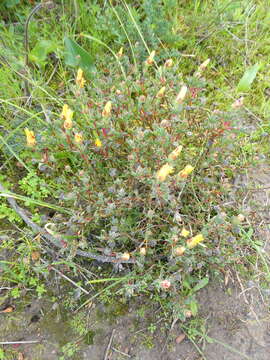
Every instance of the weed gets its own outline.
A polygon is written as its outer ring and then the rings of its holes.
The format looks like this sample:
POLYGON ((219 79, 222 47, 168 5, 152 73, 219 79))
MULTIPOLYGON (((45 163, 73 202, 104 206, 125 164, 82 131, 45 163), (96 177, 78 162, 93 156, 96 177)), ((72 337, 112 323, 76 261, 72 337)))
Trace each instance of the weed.
MULTIPOLYGON (((138 5, 126 0, 86 2, 80 0, 61 5, 47 12, 43 9, 33 17, 29 25, 29 62, 26 70, 23 63, 25 32, 23 26, 31 10, 29 4, 22 1, 4 2, 0 9, 5 14, 0 29, 4 51, 1 57, 0 80, 7 85, 1 92, 1 160, 7 176, 0 181, 17 201, 21 201, 31 214, 32 221, 41 225, 62 243, 57 258, 62 256, 68 260, 56 263, 64 272, 80 278, 80 286, 86 287, 95 294, 78 305, 83 306, 99 296, 101 301, 111 304, 122 299, 125 304, 133 297, 147 296, 154 303, 158 303, 167 317, 172 316, 183 321, 198 314, 196 295, 212 276, 236 265, 244 269, 247 263, 254 265, 254 249, 262 263, 265 279, 269 278, 268 259, 249 231, 250 226, 235 221, 240 210, 228 201, 235 173, 258 161, 257 154, 267 155, 269 125, 264 123, 264 117, 268 116, 269 100, 261 88, 267 86, 267 67, 265 59, 270 50, 265 35, 269 17, 262 3, 244 1, 188 2, 182 5, 183 15, 176 0, 158 1, 144 0, 138 5), (91 262, 75 256, 78 250, 109 257, 115 266, 91 262), (25 103, 24 84, 28 83, 31 99, 25 103), (250 119, 260 122, 259 129, 253 132, 250 119), (121 276, 111 276, 111 269, 122 272, 121 276)), ((31 241, 28 234, 21 236, 19 242, 9 240, 1 242, 1 250, 8 250, 8 258, 0 262, 4 281, 12 283, 11 297, 19 297, 23 287, 34 289, 40 297, 47 291, 43 278, 49 271, 33 254, 50 249, 41 242, 31 241)), ((1 200, 0 217, 23 228, 17 213, 1 200)), ((200 332, 207 339, 205 328, 191 321, 189 336, 193 341, 200 332)), ((71 356, 77 349, 73 343, 63 348, 63 357, 71 356)), ((76 298, 71 296, 64 301, 67 308, 77 309, 76 298)), ((155 324, 149 324, 149 332, 155 332, 155 324)), ((52 261, 47 251, 45 261, 52 261)))

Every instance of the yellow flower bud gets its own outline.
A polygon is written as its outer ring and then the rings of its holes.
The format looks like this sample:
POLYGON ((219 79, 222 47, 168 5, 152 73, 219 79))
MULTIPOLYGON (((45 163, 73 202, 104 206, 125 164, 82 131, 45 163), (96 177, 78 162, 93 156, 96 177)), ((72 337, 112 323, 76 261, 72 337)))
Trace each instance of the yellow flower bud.
POLYGON ((126 261, 130 259, 130 254, 127 252, 126 252, 122 254, 121 259, 122 260, 126 261))
POLYGON ((27 146, 32 147, 34 147, 36 145, 36 141, 34 131, 32 131, 27 128, 25 128, 24 131, 25 131, 27 146))
POLYGON ((141 256, 145 256, 146 254, 146 248, 145 247, 141 247, 140 250, 140 254, 141 256))
POLYGON ((96 146, 98 147, 102 147, 102 143, 99 138, 96 138, 95 143, 96 146))
POLYGON ((173 60, 171 59, 167 59, 165 63, 165 67, 168 68, 172 67, 173 65, 173 60))
POLYGON ((64 128, 67 130, 72 128, 72 122, 73 112, 69 107, 67 104, 64 104, 62 111, 62 113, 60 115, 61 118, 65 120, 64 123, 64 128))
POLYGON ((154 61, 154 57, 156 52, 154 51, 152 51, 146 61, 147 66, 148 65, 152 65, 154 61))
POLYGON ((84 143, 83 142, 83 135, 80 133, 75 133, 74 138, 75 143, 80 144, 84 143))
POLYGON ((106 117, 110 116, 112 107, 112 105, 111 101, 108 101, 105 106, 102 112, 102 116, 105 117, 106 117))
POLYGON ((174 170, 173 166, 172 166, 167 163, 168 164, 163 165, 158 171, 156 175, 157 180, 161 182, 165 181, 168 175, 172 173, 174 170))
POLYGON ((117 55, 119 58, 122 57, 123 53, 123 47, 121 47, 117 54, 117 55))
POLYGON ((69 106, 66 104, 64 104, 62 110, 61 115, 60 113, 60 118, 65 120, 67 116, 67 113, 69 109, 69 106))
POLYGON ((188 237, 190 233, 191 232, 186 229, 184 227, 181 232, 181 236, 185 237, 186 239, 187 235, 188 237))
POLYGON ((181 246, 177 247, 174 249, 174 254, 177 256, 182 256, 184 253, 186 249, 185 247, 181 246))
POLYGON ((176 103, 181 104, 184 100, 186 96, 187 91, 188 89, 186 85, 183 85, 180 90, 180 91, 177 96, 176 99, 176 103))
POLYGON ((202 73, 208 65, 210 61, 210 59, 205 60, 200 66, 199 66, 197 71, 194 75, 195 77, 199 77, 203 74, 202 73))
POLYGON ((157 98, 162 98, 163 97, 165 93, 166 87, 165 86, 161 88, 156 95, 157 98))
POLYGON ((181 145, 177 147, 174 151, 169 154, 168 158, 171 160, 176 160, 181 152, 183 148, 183 146, 181 145))
POLYGON ((80 67, 77 72, 76 83, 80 88, 83 88, 86 82, 86 81, 83 76, 83 71, 80 67))
POLYGON ((203 62, 199 67, 198 70, 201 71, 205 70, 205 69, 208 65, 210 63, 210 59, 209 58, 203 62))
POLYGON ((203 241, 204 241, 204 238, 202 234, 199 234, 195 236, 188 240, 187 241, 187 247, 190 249, 194 248, 196 246, 203 241))
POLYGON ((182 178, 187 178, 189 174, 191 174, 194 169, 195 168, 190 165, 187 165, 185 168, 178 173, 177 177, 182 178))

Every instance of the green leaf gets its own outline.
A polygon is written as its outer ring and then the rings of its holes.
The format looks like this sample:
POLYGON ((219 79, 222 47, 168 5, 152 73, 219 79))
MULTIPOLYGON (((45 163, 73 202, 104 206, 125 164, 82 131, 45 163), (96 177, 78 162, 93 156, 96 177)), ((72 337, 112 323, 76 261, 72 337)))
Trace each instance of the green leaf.
POLYGON ((29 58, 31 62, 33 62, 42 67, 44 67, 46 64, 47 55, 55 51, 57 47, 56 43, 50 40, 41 40, 37 42, 35 46, 31 51, 29 55, 29 58))
POLYGON ((204 287, 208 284, 209 280, 209 278, 207 277, 204 278, 199 281, 199 282, 192 290, 193 293, 196 292, 204 287))
POLYGON ((66 37, 64 40, 65 44, 65 61, 66 65, 74 67, 79 67, 87 73, 91 73, 95 72, 94 58, 85 50, 77 43, 73 40, 69 38, 66 37))
POLYGON ((246 70, 237 87, 237 91, 240 92, 245 92, 249 90, 251 86, 251 85, 255 78, 257 73, 261 66, 261 64, 256 63, 256 64, 246 70))
POLYGON ((198 312, 198 306, 196 301, 192 301, 190 304, 190 309, 191 311, 193 316, 196 316, 198 312))
POLYGON ((19 4, 20 0, 6 0, 5 2, 4 0, 4 4, 7 8, 11 8, 19 4))

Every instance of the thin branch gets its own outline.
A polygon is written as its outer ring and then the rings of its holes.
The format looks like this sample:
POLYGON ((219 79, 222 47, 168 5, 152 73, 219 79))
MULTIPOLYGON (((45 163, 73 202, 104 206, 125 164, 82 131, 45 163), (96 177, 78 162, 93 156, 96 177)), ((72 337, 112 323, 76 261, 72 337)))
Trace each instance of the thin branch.
MULTIPOLYGON (((80 286, 75 282, 60 271, 53 266, 50 265, 51 270, 52 269, 63 278, 72 284, 86 294, 89 295, 89 292, 80 286)), ((43 264, 48 264, 42 259, 40 259, 43 264)))
POLYGON ((6 345, 21 344, 29 344, 40 343, 40 340, 31 340, 29 341, 8 341, 0 342, 0 345, 6 345))
POLYGON ((113 340, 115 332, 115 329, 113 329, 111 334, 109 342, 107 347, 106 350, 104 358, 104 360, 108 360, 108 358, 111 347, 113 340))

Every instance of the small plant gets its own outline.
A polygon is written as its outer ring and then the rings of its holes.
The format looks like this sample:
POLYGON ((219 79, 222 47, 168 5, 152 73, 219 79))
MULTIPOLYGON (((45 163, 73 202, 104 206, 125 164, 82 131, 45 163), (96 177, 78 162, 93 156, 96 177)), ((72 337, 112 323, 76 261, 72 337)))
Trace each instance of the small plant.
MULTIPOLYGON (((177 79, 173 58, 156 67, 154 50, 143 63, 141 72, 131 71, 127 78, 122 67, 111 68, 111 77, 96 78, 94 83, 89 84, 82 69, 78 69, 76 77, 66 89, 68 96, 61 109, 54 103, 51 121, 27 127, 21 137, 26 146, 19 158, 31 170, 19 182, 21 190, 29 197, 40 200, 50 197, 64 209, 71 209, 72 217, 61 216, 61 223, 54 221, 54 230, 47 229, 60 243, 61 252, 76 262, 75 254, 83 250, 116 264, 127 263, 126 271, 132 274, 114 294, 127 297, 148 294, 170 312, 183 320, 198 313, 195 293, 208 283, 208 277, 212 269, 221 268, 236 258, 235 248, 229 249, 225 239, 234 234, 230 213, 221 209, 226 183, 234 169, 230 162, 232 155, 232 143, 237 138, 239 131, 234 122, 241 105, 226 112, 215 109, 205 109, 207 84, 204 78, 209 60, 204 61, 191 77, 177 79)), ((128 67, 128 59, 120 49, 118 57, 128 67)), ((47 290, 40 284, 35 284, 39 297, 47 290)))

